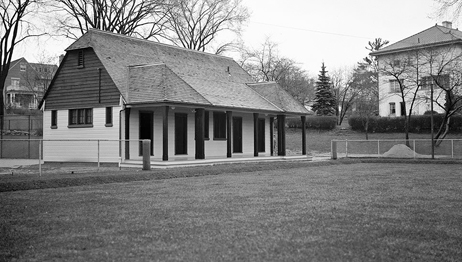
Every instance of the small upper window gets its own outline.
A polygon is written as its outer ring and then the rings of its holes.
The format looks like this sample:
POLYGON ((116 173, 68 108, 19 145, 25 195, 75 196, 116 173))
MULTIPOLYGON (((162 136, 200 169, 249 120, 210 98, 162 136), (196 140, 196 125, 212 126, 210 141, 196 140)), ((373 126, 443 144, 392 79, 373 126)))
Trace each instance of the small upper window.
POLYGON ((56 129, 57 127, 57 110, 52 110, 51 113, 51 127, 52 129, 56 129))
POLYGON ((106 107, 106 118, 105 125, 106 127, 110 127, 113 126, 113 108, 111 107, 106 107))
POLYGON ((24 72, 25 70, 26 72, 26 64, 24 63, 20 63, 20 71, 24 72))
POLYGON ((84 54, 83 50, 79 50, 78 53, 77 65, 79 68, 83 68, 84 66, 84 54))
MULTIPOLYGON (((390 89, 390 93, 400 93, 401 90, 400 83, 398 80, 394 79, 389 81, 390 89)), ((404 80, 400 80, 402 84, 403 81, 404 80)))

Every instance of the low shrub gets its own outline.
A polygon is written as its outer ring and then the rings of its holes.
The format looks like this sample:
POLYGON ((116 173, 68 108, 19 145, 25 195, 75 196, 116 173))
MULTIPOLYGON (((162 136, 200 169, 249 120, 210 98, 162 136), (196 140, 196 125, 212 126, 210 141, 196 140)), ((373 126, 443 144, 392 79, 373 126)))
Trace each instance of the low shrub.
MULTIPOLYGON (((388 132, 404 132, 405 117, 369 117, 369 132, 385 133, 388 132)), ((431 131, 431 115, 412 115, 409 125, 409 131, 415 133, 426 133, 431 131)), ((358 116, 351 116, 348 120, 352 130, 359 131, 364 131, 365 118, 358 116)), ((462 116, 456 115, 452 117, 451 116, 450 129, 451 132, 457 132, 462 131, 462 116)), ((440 114, 434 114, 434 130, 437 131, 441 124, 443 120, 444 116, 440 114)))
MULTIPOLYGON (((331 130, 335 128, 336 126, 337 121, 337 117, 335 116, 308 116, 306 119, 306 128, 308 129, 323 130, 331 130)), ((287 120, 287 126, 291 128, 301 128, 301 119, 299 118, 292 118, 287 120)))

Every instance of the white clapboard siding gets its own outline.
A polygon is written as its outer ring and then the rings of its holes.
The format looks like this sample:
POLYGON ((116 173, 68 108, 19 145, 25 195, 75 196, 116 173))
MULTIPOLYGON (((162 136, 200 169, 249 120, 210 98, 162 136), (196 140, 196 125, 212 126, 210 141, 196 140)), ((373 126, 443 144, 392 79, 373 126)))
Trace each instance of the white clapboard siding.
POLYGON ((112 127, 105 127, 105 108, 93 108, 93 127, 83 128, 68 128, 68 110, 57 110, 57 129, 51 129, 51 111, 48 110, 44 112, 43 129, 43 157, 44 161, 57 161, 80 162, 94 162, 98 161, 98 141, 83 141, 86 140, 114 140, 112 141, 101 141, 99 144, 99 162, 119 162, 119 107, 113 107, 113 123, 112 127), (81 141, 52 141, 55 140, 69 140, 69 139, 81 141))

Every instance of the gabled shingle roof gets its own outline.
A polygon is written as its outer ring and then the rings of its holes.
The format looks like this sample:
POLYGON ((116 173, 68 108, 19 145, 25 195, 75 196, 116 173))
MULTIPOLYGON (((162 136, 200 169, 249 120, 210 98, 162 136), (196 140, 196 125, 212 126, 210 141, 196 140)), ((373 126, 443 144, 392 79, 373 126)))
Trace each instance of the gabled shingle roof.
MULTIPOLYGON (((254 82, 250 75, 241 68, 234 60, 230 58, 182 48, 93 29, 91 29, 65 50, 68 51, 85 48, 92 48, 105 67, 127 104, 139 103, 172 102, 199 104, 209 106, 237 108, 301 114, 308 114, 307 110, 300 105, 299 111, 285 111, 271 103, 260 94, 245 84, 254 82)), ((291 102, 299 105, 293 97, 291 102)))
POLYGON ((376 56, 380 55, 406 51, 413 49, 419 48, 423 48, 431 46, 438 46, 451 44, 458 43, 462 43, 462 32, 456 29, 448 28, 444 26, 436 25, 423 31, 404 39, 383 48, 370 54, 376 56))

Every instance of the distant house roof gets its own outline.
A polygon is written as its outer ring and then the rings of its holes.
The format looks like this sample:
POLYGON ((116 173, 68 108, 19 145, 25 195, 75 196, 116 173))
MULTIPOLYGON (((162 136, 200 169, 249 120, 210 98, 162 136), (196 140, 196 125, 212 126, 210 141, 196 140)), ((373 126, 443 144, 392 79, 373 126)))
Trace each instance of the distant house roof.
POLYGON ((436 25, 423 31, 402 40, 385 47, 377 51, 371 53, 371 55, 377 56, 394 53, 406 51, 414 49, 430 47, 435 46, 440 46, 452 44, 457 43, 462 43, 462 32, 457 29, 449 28, 444 26, 436 25))
MULTIPOLYGON (((125 100, 127 104, 170 102, 197 104, 208 106, 249 109, 300 114, 310 113, 294 99, 287 98, 287 103, 297 105, 286 107, 289 111, 277 106, 263 95, 247 85, 254 82, 250 75, 245 71, 231 58, 130 37, 103 31, 91 29, 65 50, 68 51, 86 48, 92 48, 101 61, 125 100)), ((280 86, 271 88, 275 90, 280 86)))

